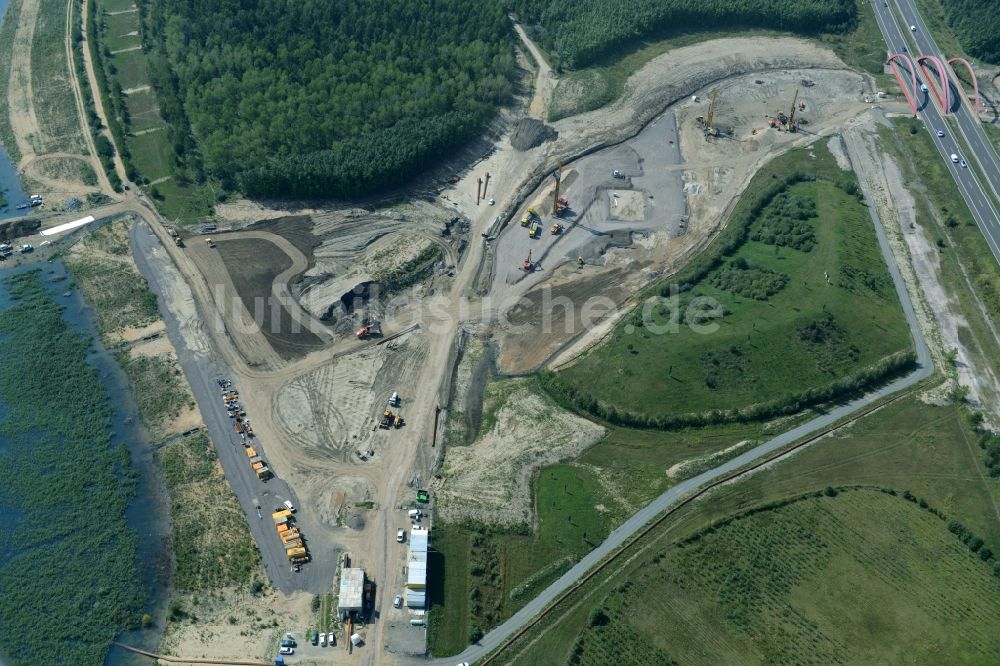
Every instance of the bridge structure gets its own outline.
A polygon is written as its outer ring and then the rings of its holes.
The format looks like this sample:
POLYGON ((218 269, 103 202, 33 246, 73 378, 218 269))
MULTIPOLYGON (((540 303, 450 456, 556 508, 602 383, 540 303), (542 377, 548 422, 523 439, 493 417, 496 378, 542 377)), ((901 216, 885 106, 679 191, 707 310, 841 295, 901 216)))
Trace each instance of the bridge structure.
MULTIPOLYGON (((929 91, 933 93, 944 115, 954 115, 951 79, 948 74, 953 65, 960 64, 964 66, 973 87, 972 107, 974 114, 978 117, 980 102, 978 82, 971 64, 963 58, 956 57, 945 60, 932 55, 919 55, 915 59, 904 52, 889 52, 886 62, 897 80, 912 114, 916 116, 920 106, 919 102, 918 71, 922 80, 926 80, 929 91), (909 74, 906 78, 901 69, 909 74)), ((960 86, 956 93, 969 99, 964 87, 960 86)))

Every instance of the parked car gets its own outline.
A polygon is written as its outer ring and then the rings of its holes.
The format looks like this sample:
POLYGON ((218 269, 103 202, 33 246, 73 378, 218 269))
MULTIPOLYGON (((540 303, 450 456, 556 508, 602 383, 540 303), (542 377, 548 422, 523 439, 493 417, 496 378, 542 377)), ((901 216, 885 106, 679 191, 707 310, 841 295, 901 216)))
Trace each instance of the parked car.
POLYGON ((283 506, 288 510, 293 513, 295 513, 296 509, 291 501, 287 500, 283 501, 283 506))
POLYGON ((402 599, 401 595, 396 595, 394 598, 393 602, 393 606, 396 608, 400 608, 402 604, 402 599))
POLYGON ((326 634, 321 632, 319 635, 319 646, 321 647, 325 647, 326 645, 326 634))
POLYGON ((284 655, 293 655, 294 653, 294 648, 290 647, 281 647, 279 651, 279 654, 284 655))
POLYGON ((396 538, 397 542, 402 543, 405 541, 405 531, 402 527, 397 530, 397 534, 396 538))
POLYGON ((315 646, 318 645, 318 633, 315 631, 311 632, 311 636, 310 640, 311 644, 315 646))

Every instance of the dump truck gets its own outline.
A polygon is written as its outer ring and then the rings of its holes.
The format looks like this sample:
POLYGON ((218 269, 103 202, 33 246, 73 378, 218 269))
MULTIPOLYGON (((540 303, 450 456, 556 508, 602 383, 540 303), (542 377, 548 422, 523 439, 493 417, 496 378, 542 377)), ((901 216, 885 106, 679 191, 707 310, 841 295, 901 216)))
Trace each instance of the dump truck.
POLYGON ((272 514, 272 518, 276 523, 282 521, 282 519, 286 520, 290 519, 292 515, 290 511, 286 510, 282 510, 276 512, 272 514))
POLYGON ((206 238, 206 244, 207 244, 209 248, 215 248, 216 246, 214 240, 210 238, 206 238))
POLYGON ((286 530, 279 535, 281 540, 284 542, 287 542, 296 539, 301 538, 301 534, 297 528, 291 528, 286 530))
POLYGON ((532 225, 530 229, 529 230, 529 237, 532 238, 537 238, 539 233, 537 225, 532 225))
POLYGON ((256 470, 255 471, 258 479, 265 480, 271 477, 271 471, 266 465, 256 470))
POLYGON ((551 235, 557 235, 561 232, 563 228, 561 224, 557 223, 556 223, 551 226, 550 231, 551 235))
POLYGON ((234 427, 237 433, 241 433, 241 435, 244 431, 244 429, 243 424, 239 421, 237 421, 234 425, 234 427))
POLYGON ((301 538, 297 538, 283 543, 285 551, 303 547, 303 542, 301 538))
POLYGON ((527 227, 531 221, 531 217, 526 214, 521 218, 520 222, 522 227, 527 227))
POLYGON ((307 553, 306 549, 302 546, 286 551, 287 556, 291 560, 298 558, 302 558, 306 557, 307 553))
POLYGON ((285 522, 281 522, 276 525, 276 529, 279 535, 279 537, 291 531, 291 529, 290 525, 287 521, 285 522))
POLYGON ((386 408, 379 423, 379 427, 385 429, 389 429, 393 422, 394 416, 391 410, 387 409, 386 408))
POLYGON ((245 450, 248 457, 248 458, 252 458, 257 456, 259 455, 252 446, 248 446, 245 450))

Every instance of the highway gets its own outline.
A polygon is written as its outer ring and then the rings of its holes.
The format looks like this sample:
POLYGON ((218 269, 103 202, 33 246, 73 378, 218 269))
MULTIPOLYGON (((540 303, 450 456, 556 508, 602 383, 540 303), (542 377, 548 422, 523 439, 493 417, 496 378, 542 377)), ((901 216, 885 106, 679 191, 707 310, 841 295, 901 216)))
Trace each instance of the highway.
MULTIPOLYGON (((614 553, 653 519, 695 491, 812 434, 819 432, 886 397, 910 387, 932 375, 934 371, 933 361, 917 320, 910 297, 890 247, 874 203, 863 179, 859 179, 876 232, 880 248, 899 298, 912 338, 917 361, 916 370, 872 393, 847 403, 838 405, 816 418, 777 436, 712 469, 675 485, 641 509, 616 529, 596 548, 509 619, 488 633, 478 642, 455 657, 434 659, 432 663, 452 666, 457 662, 475 663, 499 648, 603 560, 614 553)), ((847 146, 850 154, 852 146, 848 141, 847 146)))
MULTIPOLYGON (((922 100, 919 113, 942 159, 946 161, 954 179, 973 216, 981 230, 996 260, 1000 263, 1000 221, 991 199, 972 170, 953 163, 949 156, 954 154, 964 157, 962 148, 952 135, 950 126, 945 122, 941 111, 935 106, 929 94, 918 92, 918 100, 922 100), (945 137, 938 137, 936 133, 939 128, 945 131, 945 137)), ((872 5, 882 34, 891 52, 906 52, 913 56, 912 51, 907 46, 907 32, 916 38, 916 33, 927 34, 925 29, 921 27, 913 34, 909 29, 909 25, 901 25, 889 2, 876 0, 872 5)), ((907 10, 900 10, 903 15, 919 20, 909 0, 898 0, 907 10)), ((979 144, 970 142, 979 162, 979 152, 983 147, 979 144)), ((916 72, 918 84, 926 82, 919 68, 916 72)), ((996 155, 988 144, 984 146, 995 159, 996 155)), ((941 84, 935 80, 927 82, 928 86, 941 84)), ((1000 180, 1000 164, 996 173, 1000 180)), ((982 134, 982 128, 977 127, 978 134, 982 134)), ((936 51, 928 51, 933 55, 936 51)))
MULTIPOLYGON (((955 119, 963 136, 973 153, 972 157, 978 162, 988 181, 988 187, 1000 201, 1000 160, 994 148, 973 109, 966 101, 965 97, 959 92, 961 83, 957 80, 950 80, 953 99, 952 107, 955 111, 955 119)), ((944 56, 956 56, 960 54, 943 54, 937 44, 932 34, 923 22, 913 0, 895 0, 904 21, 908 22, 906 28, 911 25, 916 26, 917 30, 912 32, 911 36, 918 48, 918 53, 924 55, 932 55, 945 60, 944 56)))

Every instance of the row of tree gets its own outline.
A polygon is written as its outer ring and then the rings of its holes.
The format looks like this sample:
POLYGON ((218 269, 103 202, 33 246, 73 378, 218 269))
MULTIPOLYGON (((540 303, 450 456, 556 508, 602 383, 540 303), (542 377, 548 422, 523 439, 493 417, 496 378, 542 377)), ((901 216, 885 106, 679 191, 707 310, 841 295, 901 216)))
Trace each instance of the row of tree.
POLYGON ((755 423, 798 413, 805 409, 826 403, 848 399, 862 394, 866 391, 915 368, 916 358, 912 352, 899 352, 853 374, 842 377, 827 385, 815 387, 770 401, 759 403, 740 409, 718 409, 705 412, 657 416, 632 412, 601 402, 585 391, 567 382, 554 372, 544 370, 540 375, 540 384, 550 396, 565 407, 592 415, 611 424, 634 428, 670 430, 734 423, 755 423))
POLYGON ((150 51, 164 54, 173 73, 171 78, 157 62, 151 63, 161 96, 175 98, 162 104, 168 115, 177 116, 178 100, 193 134, 206 170, 228 186, 242 186, 250 195, 355 196, 397 184, 480 129, 512 91, 511 83, 516 70, 509 23, 500 4, 467 0, 400 0, 390 5, 372 0, 348 0, 334 3, 318 0, 156 0, 148 3, 150 51))
POLYGON ((698 31, 741 28, 763 28, 803 33, 844 32, 852 28, 856 20, 856 0, 791 0, 778 4, 765 0, 628 0, 610 3, 599 0, 577 0, 570 2, 555 0, 508 0, 509 6, 525 22, 541 26, 534 33, 546 47, 557 52, 565 63, 572 67, 582 67, 613 55, 621 49, 647 37, 698 31))

